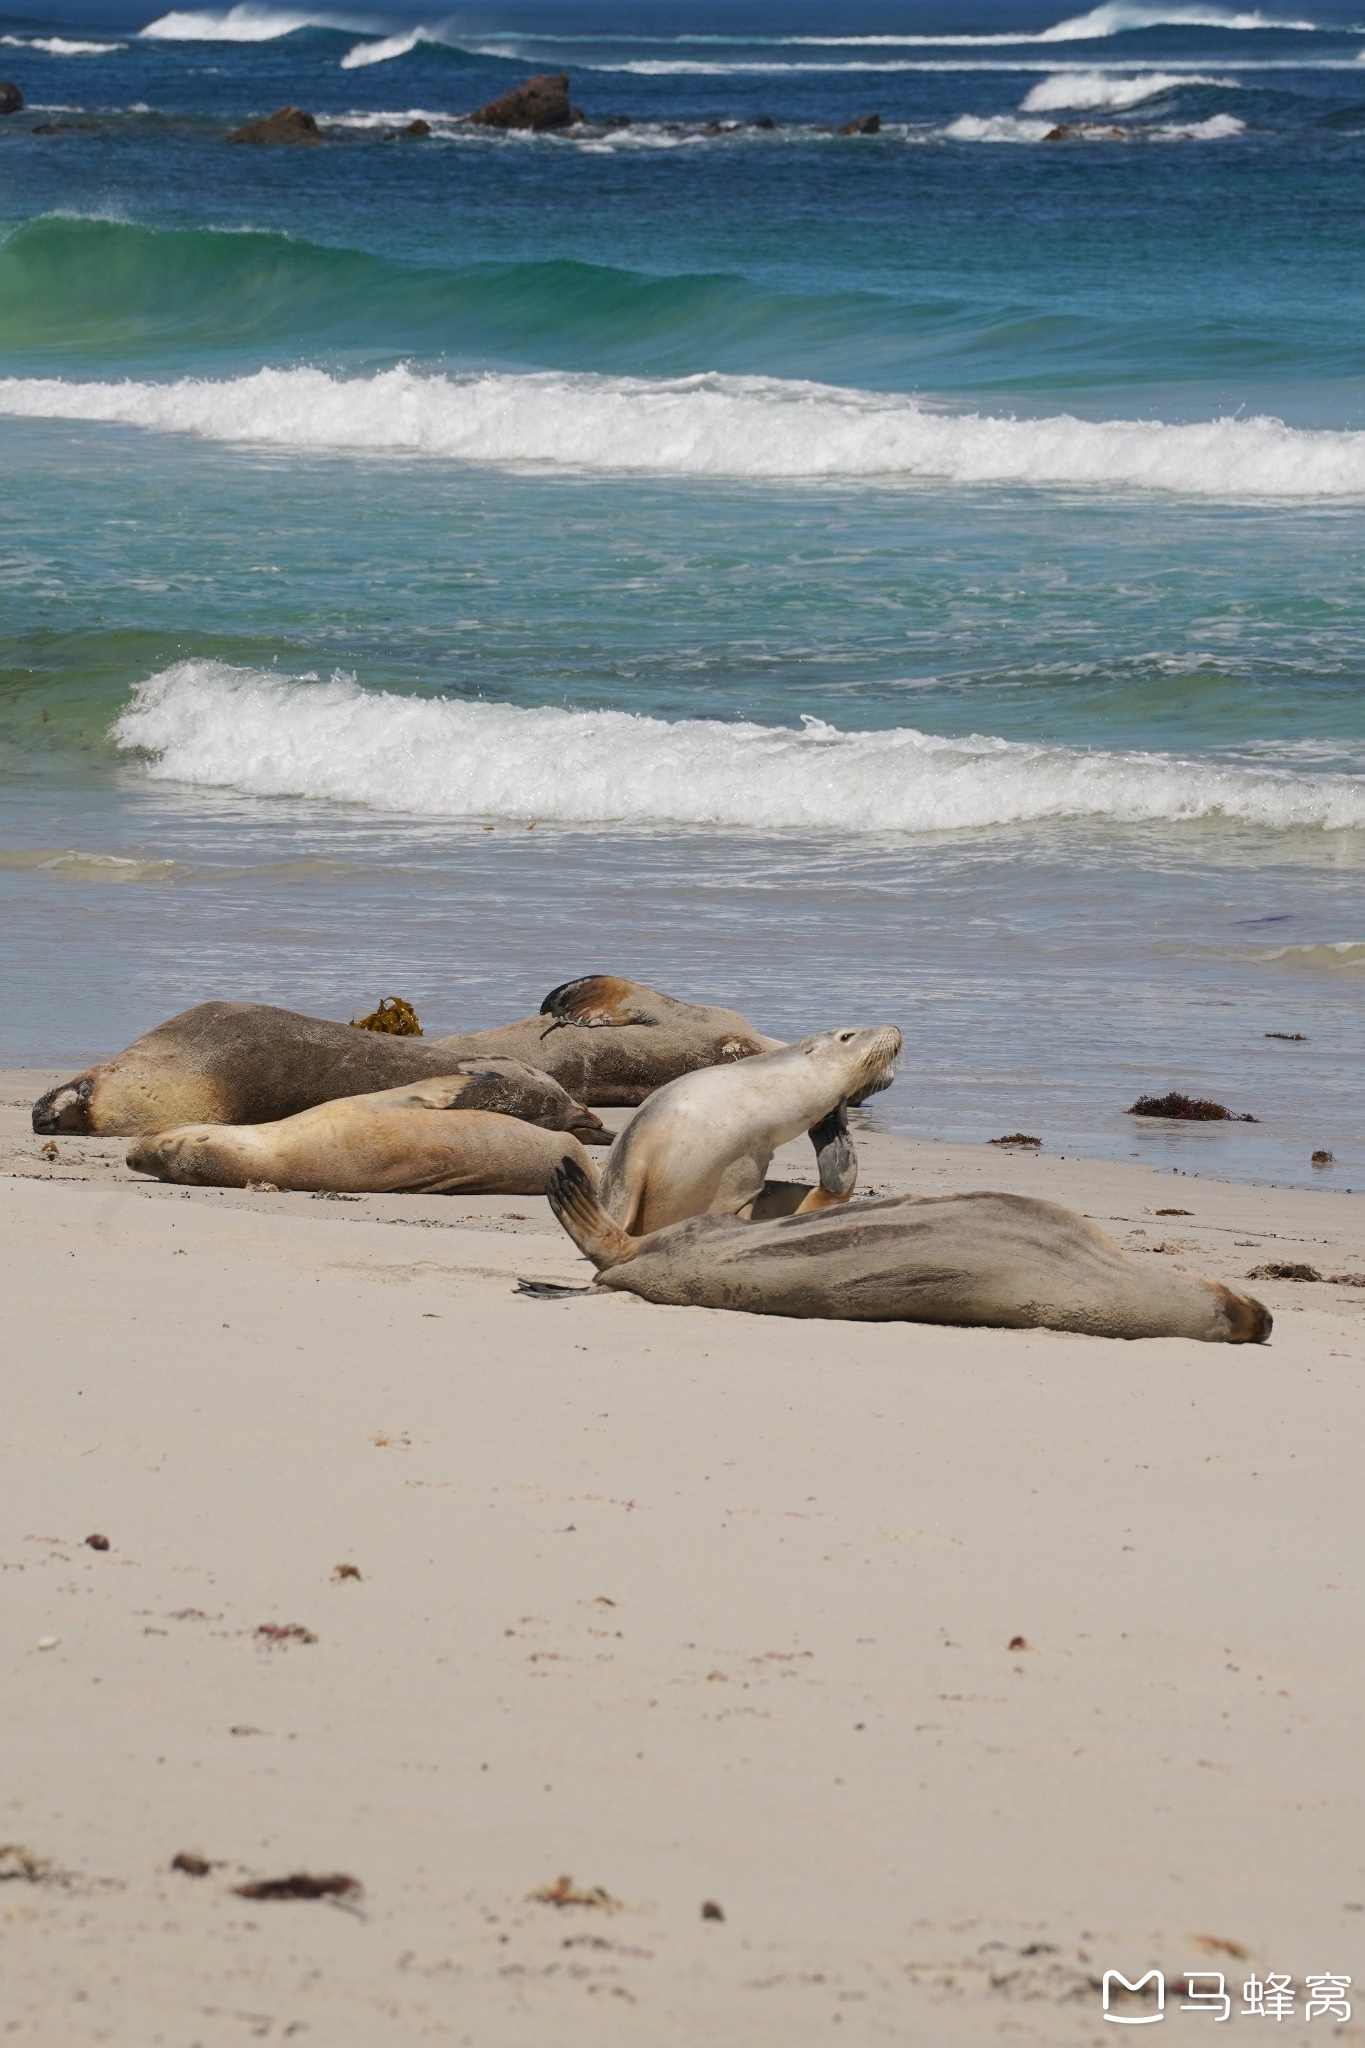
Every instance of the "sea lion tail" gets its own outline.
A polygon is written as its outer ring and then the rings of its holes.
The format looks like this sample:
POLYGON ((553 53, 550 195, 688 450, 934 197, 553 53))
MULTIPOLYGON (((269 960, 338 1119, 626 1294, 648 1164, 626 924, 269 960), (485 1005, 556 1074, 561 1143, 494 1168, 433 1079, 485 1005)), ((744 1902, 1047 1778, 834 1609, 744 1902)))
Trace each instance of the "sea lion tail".
POLYGON ((573 1157, 566 1155, 549 1178, 546 1191, 553 1213, 580 1250, 600 1270, 620 1263, 634 1255, 637 1241, 612 1221, 598 1201, 587 1174, 573 1157))

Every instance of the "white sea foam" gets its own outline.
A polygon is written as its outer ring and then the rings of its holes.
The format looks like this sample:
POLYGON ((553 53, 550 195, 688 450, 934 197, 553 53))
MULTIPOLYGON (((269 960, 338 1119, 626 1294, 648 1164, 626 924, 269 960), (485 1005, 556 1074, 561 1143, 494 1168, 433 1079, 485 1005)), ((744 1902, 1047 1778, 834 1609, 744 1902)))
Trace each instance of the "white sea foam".
POLYGON ((932 409, 912 397, 765 378, 703 376, 657 381, 559 373, 423 375, 403 367, 346 380, 315 369, 269 370, 230 380, 184 379, 167 383, 0 378, 0 415, 109 422, 252 445, 418 455, 501 465, 541 465, 582 471, 734 478, 836 479, 1153 489, 1214 498, 1351 498, 1365 496, 1365 432, 1294 429, 1273 418, 1223 418, 1189 425, 1127 420, 1087 421, 1066 414, 1022 419, 932 409))
POLYGON ((361 68, 388 61, 407 55, 421 44, 441 44, 448 40, 437 31, 420 26, 372 42, 357 44, 340 59, 340 67, 344 69, 361 68))
POLYGON ((140 31, 141 38, 155 40, 256 43, 276 40, 307 27, 326 27, 363 32, 367 24, 354 16, 344 17, 332 14, 276 9, 243 1, 225 10, 172 11, 154 20, 140 31))
POLYGON ((1127 77, 1094 70, 1076 70, 1051 74, 1032 87, 1020 105, 1023 113, 1095 108, 1126 109, 1185 86, 1236 88, 1236 81, 1186 73, 1148 72, 1127 77))
POLYGON ((947 138, 956 141, 1019 144, 1030 144, 1043 141, 1051 130, 1053 124, 1046 120, 1027 120, 1013 114, 986 116, 964 114, 949 124, 943 132, 947 138))
POLYGON ((704 720, 665 721, 621 712, 573 712, 365 692, 349 680, 299 681, 210 661, 180 662, 139 686, 112 731, 119 746, 145 752, 152 777, 277 796, 325 799, 426 816, 642 826, 677 825, 848 833, 929 832, 1068 818, 1131 823, 1223 819, 1262 829, 1365 829, 1365 778, 1278 772, 1149 753, 1100 752, 1013 743, 987 736, 949 740, 910 729, 846 733, 811 718, 798 730, 704 720))
POLYGON ((59 37, 37 37, 27 38, 6 34, 0 37, 0 46, 32 49, 54 56, 74 56, 112 54, 124 49, 128 46, 122 43, 96 42, 75 40, 59 37))

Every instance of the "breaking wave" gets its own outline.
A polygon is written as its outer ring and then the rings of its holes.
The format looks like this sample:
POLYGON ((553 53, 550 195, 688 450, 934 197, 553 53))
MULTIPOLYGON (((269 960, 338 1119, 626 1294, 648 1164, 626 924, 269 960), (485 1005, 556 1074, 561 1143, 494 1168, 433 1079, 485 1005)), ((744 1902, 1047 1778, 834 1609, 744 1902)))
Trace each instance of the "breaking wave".
POLYGON ((676 825, 847 833, 930 832, 1070 818, 1128 823, 1220 819, 1269 830, 1365 828, 1365 778, 1242 767, 1153 753, 1090 752, 1062 746, 1023 745, 988 736, 941 738, 909 728, 849 733, 808 717, 800 730, 706 720, 668 721, 621 712, 537 709, 369 692, 347 679, 296 680, 200 659, 176 664, 139 685, 111 732, 118 746, 144 752, 152 777, 275 796, 323 799, 433 817, 644 826, 676 825))
POLYGON ((1272 418, 1224 418, 1192 424, 1052 417, 1018 418, 935 410, 911 397, 769 378, 708 375, 656 380, 558 373, 422 375, 400 366, 368 377, 339 378, 311 368, 271 369, 228 380, 80 382, 57 379, 0 378, 0 414, 121 424, 239 444, 423 456, 501 465, 537 465, 575 471, 749 479, 817 479, 1153 489, 1207 498, 1338 499, 1365 495, 1365 432, 1297 429, 1272 418))
POLYGON ((1022 113, 1101 108, 1117 110, 1134 107, 1151 99, 1185 87, 1218 87, 1235 90, 1237 81, 1181 73, 1152 72, 1126 77, 1095 71, 1073 71, 1050 75, 1031 88, 1021 103, 1022 113))
POLYGON ((243 1, 225 10, 170 12, 152 21, 139 32, 141 37, 148 40, 256 43, 273 41, 307 28, 329 28, 362 32, 367 24, 361 19, 330 14, 276 9, 243 1))

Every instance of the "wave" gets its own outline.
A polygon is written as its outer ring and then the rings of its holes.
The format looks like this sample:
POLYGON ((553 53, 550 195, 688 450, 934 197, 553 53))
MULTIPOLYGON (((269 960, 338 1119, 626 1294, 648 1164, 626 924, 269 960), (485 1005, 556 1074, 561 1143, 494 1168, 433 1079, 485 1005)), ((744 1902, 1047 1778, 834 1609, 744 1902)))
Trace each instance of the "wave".
POLYGON ((56 36, 27 38, 6 34, 0 36, 0 47, 29 48, 49 55, 60 56, 76 56, 112 54, 126 49, 127 45, 120 42, 97 42, 73 40, 56 36))
POLYGON ((1021 103, 1021 113, 1098 108, 1118 110, 1133 107, 1177 89, 1187 87, 1215 87, 1237 90, 1237 81, 1188 73, 1148 72, 1127 77, 1094 70, 1076 70, 1051 74, 1032 87, 1021 103))
POLYGON ((1263 960, 1291 968, 1312 971, 1365 971, 1365 942, 1338 941, 1285 947, 1258 956, 1263 960))
POLYGON ((326 28, 355 32, 364 30, 368 24, 354 16, 280 10, 253 4, 246 0, 227 9, 168 13, 147 24, 139 33, 142 39, 171 41, 253 43, 273 41, 307 28, 326 28))
POLYGON ((751 479, 832 479, 1152 489, 1208 498, 1339 499, 1365 497, 1365 432, 1295 429, 1273 418, 1224 418, 1185 426, 1133 420, 1085 421, 1066 414, 1030 419, 938 411, 913 398, 762 377, 699 376, 654 380, 557 373, 425 375, 401 367, 347 380, 314 369, 270 370, 220 381, 190 377, 166 383, 0 378, 0 415, 121 424, 250 445, 437 457, 465 462, 597 472, 751 479))
POLYGON ((187 660, 142 682, 111 730, 116 745, 145 754, 152 777, 269 795, 323 799, 432 817, 643 826, 709 826, 850 834, 946 831, 1059 819, 1087 819, 1126 823, 1224 820, 1264 829, 1365 829, 1365 778, 1280 772, 1151 753, 1088 752, 1061 746, 1023 745, 988 736, 946 739, 910 728, 848 733, 808 717, 800 730, 706 720, 667 721, 623 712, 534 709, 363 691, 350 679, 293 679, 205 660, 187 660))
POLYGON ((419 26, 370 42, 357 44, 340 59, 340 68, 347 70, 366 67, 405 56, 421 45, 433 45, 460 52, 462 48, 437 29, 419 26))

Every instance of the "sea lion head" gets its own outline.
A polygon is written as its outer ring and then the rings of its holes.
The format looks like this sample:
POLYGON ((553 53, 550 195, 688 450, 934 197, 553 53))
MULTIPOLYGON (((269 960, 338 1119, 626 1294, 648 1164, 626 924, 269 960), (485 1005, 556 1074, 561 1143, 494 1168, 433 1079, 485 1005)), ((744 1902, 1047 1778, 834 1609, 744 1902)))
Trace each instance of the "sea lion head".
POLYGON ((89 1134, 91 1130, 90 1108, 95 1076, 87 1074, 60 1084, 47 1092, 34 1105, 32 1111, 32 1129, 38 1135, 89 1134))
POLYGON ((126 1164, 134 1171, 148 1174, 164 1181, 186 1185, 215 1186, 241 1186, 257 1175, 256 1166, 241 1157, 243 1132, 239 1128, 208 1124, 192 1124, 137 1137, 126 1152, 126 1164))
POLYGON ((1272 1313, 1256 1298, 1238 1294, 1220 1283, 1212 1282, 1212 1286, 1220 1298, 1222 1310, 1228 1326, 1226 1341, 1237 1343, 1262 1343, 1267 1342, 1273 1327, 1272 1313))
POLYGON ((791 1050, 817 1062, 840 1080, 843 1101, 855 1105, 891 1086, 895 1078, 895 1062, 902 1049, 902 1033, 893 1024, 873 1027, 846 1027, 814 1034, 795 1045, 791 1050))

